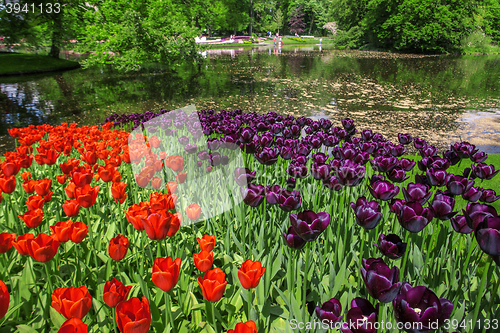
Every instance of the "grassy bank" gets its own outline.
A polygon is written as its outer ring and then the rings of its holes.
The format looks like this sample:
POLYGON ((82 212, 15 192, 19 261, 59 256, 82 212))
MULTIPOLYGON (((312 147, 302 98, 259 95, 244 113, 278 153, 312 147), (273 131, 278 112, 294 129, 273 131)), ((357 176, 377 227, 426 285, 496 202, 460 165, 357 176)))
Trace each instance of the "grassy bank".
POLYGON ((45 56, 29 54, 9 53, 0 53, 0 75, 19 75, 39 73, 53 71, 64 70, 78 68, 79 66, 78 62, 70 61, 62 59, 57 59, 45 56))

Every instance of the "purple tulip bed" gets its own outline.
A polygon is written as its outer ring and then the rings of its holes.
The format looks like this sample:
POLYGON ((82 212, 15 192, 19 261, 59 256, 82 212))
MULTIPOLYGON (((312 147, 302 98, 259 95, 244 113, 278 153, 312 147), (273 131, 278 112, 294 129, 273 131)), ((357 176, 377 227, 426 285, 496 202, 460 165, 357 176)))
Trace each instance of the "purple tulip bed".
MULTIPOLYGON (((242 321, 253 320, 259 332, 325 332, 332 328, 344 332, 493 332, 500 328, 499 290, 500 282, 500 217, 497 212, 500 195, 495 192, 498 182, 499 155, 489 156, 468 142, 457 142, 444 152, 411 134, 400 133, 395 143, 368 129, 358 129, 352 120, 344 119, 337 124, 327 119, 314 120, 304 117, 281 116, 272 112, 262 115, 244 113, 240 110, 215 112, 204 110, 198 113, 203 134, 207 137, 207 146, 199 147, 179 138, 186 151, 197 157, 200 173, 209 173, 228 163, 228 146, 232 146, 242 153, 244 164, 231 169, 231 177, 239 186, 243 201, 230 210, 194 225, 197 230, 214 235, 223 243, 217 254, 219 266, 230 276, 231 262, 246 259, 259 260, 266 269, 261 281, 251 294, 241 293, 242 297, 226 294, 215 306, 220 318, 227 322, 241 310, 242 321)), ((157 114, 115 115, 106 119, 121 127, 137 129, 147 123, 149 128, 172 137, 186 124, 186 115, 181 112, 163 110, 157 114)))

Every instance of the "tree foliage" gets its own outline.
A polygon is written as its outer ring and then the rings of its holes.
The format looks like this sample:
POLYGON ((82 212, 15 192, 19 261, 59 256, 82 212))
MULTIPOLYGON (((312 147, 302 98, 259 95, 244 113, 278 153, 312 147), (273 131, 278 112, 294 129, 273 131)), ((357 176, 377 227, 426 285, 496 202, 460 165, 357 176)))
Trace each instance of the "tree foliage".
POLYGON ((305 23, 303 19, 304 14, 302 11, 302 6, 300 5, 294 9, 291 16, 289 20, 290 32, 292 33, 296 33, 300 34, 304 31, 305 23))

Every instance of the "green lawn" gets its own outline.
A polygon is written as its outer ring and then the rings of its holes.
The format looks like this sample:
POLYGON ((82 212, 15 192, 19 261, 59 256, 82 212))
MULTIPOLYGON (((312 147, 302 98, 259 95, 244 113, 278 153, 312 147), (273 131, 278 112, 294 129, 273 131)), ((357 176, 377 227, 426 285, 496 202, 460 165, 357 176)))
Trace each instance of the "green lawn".
POLYGON ((42 72, 61 70, 76 68, 79 66, 78 62, 70 61, 62 59, 57 59, 45 56, 29 54, 9 53, 0 53, 0 75, 13 74, 20 74, 42 72))

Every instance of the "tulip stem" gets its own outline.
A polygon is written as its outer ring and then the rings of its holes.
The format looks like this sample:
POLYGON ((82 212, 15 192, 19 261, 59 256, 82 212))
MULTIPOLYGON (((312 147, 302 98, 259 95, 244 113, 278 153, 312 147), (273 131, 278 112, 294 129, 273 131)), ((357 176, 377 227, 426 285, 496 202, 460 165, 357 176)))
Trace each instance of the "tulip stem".
MULTIPOLYGON (((47 261, 49 262, 44 263, 45 269, 46 274, 48 283, 49 290, 48 291, 47 299, 50 299, 51 296, 54 291, 52 284, 51 277, 52 276, 51 271, 48 266, 51 264, 51 261, 47 261)), ((50 326, 49 322, 50 314, 50 306, 47 304, 45 308, 46 310, 46 319, 47 319, 46 323, 49 327, 50 326)))
POLYGON ((305 319, 307 297, 306 297, 308 277, 308 272, 310 261, 310 249, 311 245, 309 243, 311 242, 307 242, 306 245, 305 262, 304 277, 302 283, 302 289, 303 287, 302 296, 302 308, 303 314, 302 318, 305 319))
MULTIPOLYGON (((405 280, 405 271, 408 255, 408 254, 410 251, 410 246, 407 246, 401 268, 400 273, 401 271, 401 279, 404 280, 405 280)), ((408 230, 406 230, 405 241, 406 244, 408 245, 410 233, 408 230)))
POLYGON ((167 326, 167 322, 169 322, 171 323, 172 331, 176 333, 177 331, 174 320, 172 315, 172 311, 171 296, 170 292, 165 292, 165 307, 166 305, 165 314, 165 329, 167 326))
POLYGON ((205 304, 207 320, 212 327, 216 333, 218 333, 217 324, 216 325, 215 314, 215 310, 214 303, 207 300, 205 300, 205 304))
MULTIPOLYGON (((490 257, 487 265, 484 269, 484 271, 481 279, 480 286, 474 309, 473 323, 477 323, 477 319, 479 314, 479 312, 481 305, 481 299, 483 299, 483 294, 486 288, 486 286, 488 274, 490 270, 493 259, 490 257)), ((492 293, 491 297, 493 298, 494 296, 492 293)), ((496 290, 493 291, 496 292, 496 290)))
POLYGON ((120 332, 117 325, 116 315, 115 308, 111 308, 110 310, 112 314, 111 315, 111 316, 113 319, 114 332, 117 333, 119 333, 120 332))

